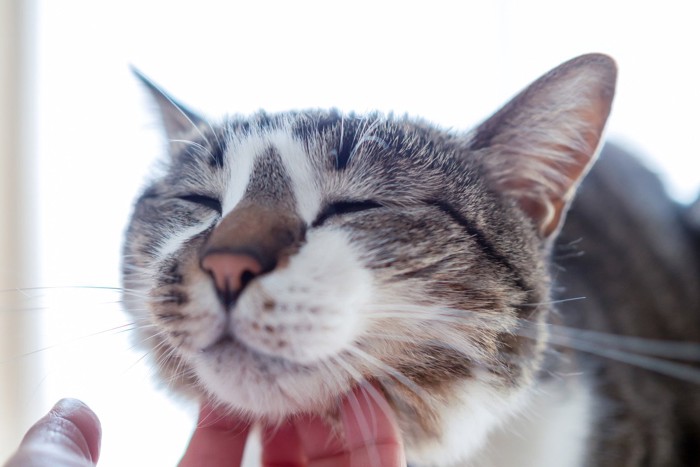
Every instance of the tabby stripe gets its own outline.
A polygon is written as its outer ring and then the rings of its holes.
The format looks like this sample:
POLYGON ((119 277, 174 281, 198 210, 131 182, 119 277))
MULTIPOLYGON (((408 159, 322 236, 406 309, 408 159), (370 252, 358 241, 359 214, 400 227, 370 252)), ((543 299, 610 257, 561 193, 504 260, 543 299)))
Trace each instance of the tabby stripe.
POLYGON ((491 242, 486 237, 482 230, 477 227, 473 222, 466 218, 449 204, 443 201, 432 200, 425 203, 438 208, 443 212, 451 217, 459 224, 464 227, 470 237, 475 239, 481 250, 491 261, 499 264, 509 270, 512 274, 515 285, 522 290, 529 294, 531 289, 526 286, 518 269, 514 267, 506 257, 497 251, 491 242))

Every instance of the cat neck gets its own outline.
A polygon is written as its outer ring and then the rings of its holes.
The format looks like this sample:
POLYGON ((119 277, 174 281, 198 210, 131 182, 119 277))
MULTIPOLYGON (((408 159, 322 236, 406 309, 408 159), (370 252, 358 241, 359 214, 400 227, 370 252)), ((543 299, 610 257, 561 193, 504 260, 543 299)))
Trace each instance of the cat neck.
POLYGON ((524 467, 577 467, 583 465, 588 447, 590 431, 596 411, 595 400, 589 383, 583 374, 557 375, 535 388, 528 403, 520 411, 504 421, 491 435, 482 450, 474 455, 471 460, 464 464, 474 467, 494 467, 510 465, 516 465, 524 467))

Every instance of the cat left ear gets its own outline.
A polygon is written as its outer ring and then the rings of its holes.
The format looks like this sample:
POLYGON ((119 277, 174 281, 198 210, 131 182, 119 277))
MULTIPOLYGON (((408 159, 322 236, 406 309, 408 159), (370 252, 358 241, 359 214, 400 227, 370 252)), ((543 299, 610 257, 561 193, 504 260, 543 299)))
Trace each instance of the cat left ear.
POLYGON ((174 99, 140 71, 132 66, 131 69, 134 74, 150 93, 158 107, 167 138, 170 140, 175 140, 182 139, 185 135, 190 133, 201 124, 205 122, 204 119, 174 99))
POLYGON ((616 82, 616 67, 614 61, 605 55, 592 54, 579 57, 561 65, 537 80, 471 133, 470 148, 483 154, 483 162, 497 190, 513 198, 532 221, 543 239, 553 238, 558 231, 577 186, 592 164, 610 111, 616 82))

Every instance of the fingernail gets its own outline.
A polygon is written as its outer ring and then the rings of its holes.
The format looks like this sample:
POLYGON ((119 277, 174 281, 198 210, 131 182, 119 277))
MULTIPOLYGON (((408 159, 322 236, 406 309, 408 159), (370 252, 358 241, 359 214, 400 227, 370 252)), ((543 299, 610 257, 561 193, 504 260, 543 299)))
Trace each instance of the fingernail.
POLYGON ((99 419, 89 406, 80 400, 72 398, 63 398, 55 404, 49 413, 68 420, 78 428, 84 437, 88 445, 90 455, 94 463, 98 461, 101 443, 101 424, 99 419))

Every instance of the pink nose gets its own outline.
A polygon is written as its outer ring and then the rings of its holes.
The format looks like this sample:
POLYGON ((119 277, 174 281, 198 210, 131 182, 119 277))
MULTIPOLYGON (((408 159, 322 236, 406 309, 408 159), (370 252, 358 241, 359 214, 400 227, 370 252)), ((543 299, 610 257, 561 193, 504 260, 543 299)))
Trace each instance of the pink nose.
POLYGON ((213 252, 205 255, 201 262, 201 267, 212 275, 219 295, 228 306, 239 293, 240 293, 250 280, 262 273, 263 269, 259 261, 252 256, 243 253, 221 252, 213 252))

